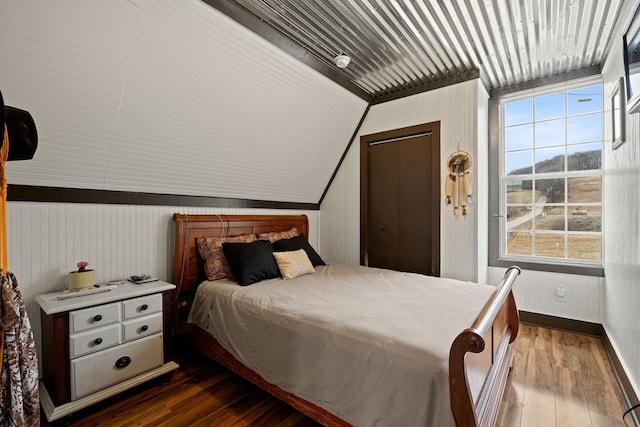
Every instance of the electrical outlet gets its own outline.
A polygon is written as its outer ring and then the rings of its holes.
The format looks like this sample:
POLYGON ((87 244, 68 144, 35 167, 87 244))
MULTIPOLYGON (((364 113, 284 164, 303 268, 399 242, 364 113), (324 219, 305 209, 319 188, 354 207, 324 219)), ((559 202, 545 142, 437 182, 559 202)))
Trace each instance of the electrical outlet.
POLYGON ((555 301, 558 302, 566 302, 567 296, 567 292, 566 288, 562 287, 557 287, 554 294, 555 296, 555 301))

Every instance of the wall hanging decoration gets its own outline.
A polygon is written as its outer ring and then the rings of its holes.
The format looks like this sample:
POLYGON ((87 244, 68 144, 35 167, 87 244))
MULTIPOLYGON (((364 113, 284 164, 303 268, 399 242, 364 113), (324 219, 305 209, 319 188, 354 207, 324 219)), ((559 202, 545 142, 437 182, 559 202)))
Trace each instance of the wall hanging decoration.
POLYGON ((446 163, 447 165, 448 173, 445 184, 446 203, 452 206, 453 214, 456 216, 461 215, 465 216, 468 212, 468 208, 472 195, 472 184, 470 171, 472 164, 472 159, 470 154, 462 150, 457 150, 449 156, 446 163))

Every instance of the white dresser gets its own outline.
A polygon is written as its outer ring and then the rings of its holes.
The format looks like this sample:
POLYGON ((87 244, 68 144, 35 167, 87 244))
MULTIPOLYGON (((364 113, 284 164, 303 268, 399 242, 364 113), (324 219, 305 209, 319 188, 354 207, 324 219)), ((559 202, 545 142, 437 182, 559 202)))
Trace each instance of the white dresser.
POLYGON ((157 281, 139 285, 127 283, 98 288, 95 294, 65 299, 66 293, 58 292, 40 295, 35 298, 41 309, 42 350, 41 355, 43 370, 40 392, 42 409, 50 422, 146 381, 169 373, 179 366, 170 359, 170 326, 171 316, 170 291, 176 287, 167 282, 157 281))

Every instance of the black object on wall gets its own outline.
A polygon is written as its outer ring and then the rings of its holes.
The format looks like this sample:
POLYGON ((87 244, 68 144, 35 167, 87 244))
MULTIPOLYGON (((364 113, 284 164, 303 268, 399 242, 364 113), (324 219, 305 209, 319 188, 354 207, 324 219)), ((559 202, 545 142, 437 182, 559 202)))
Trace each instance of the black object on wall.
POLYGON ((10 146, 7 160, 27 160, 32 159, 37 149, 38 141, 37 131, 35 123, 31 115, 28 111, 5 105, 0 91, 0 148, 4 142, 5 123, 9 139, 10 146))

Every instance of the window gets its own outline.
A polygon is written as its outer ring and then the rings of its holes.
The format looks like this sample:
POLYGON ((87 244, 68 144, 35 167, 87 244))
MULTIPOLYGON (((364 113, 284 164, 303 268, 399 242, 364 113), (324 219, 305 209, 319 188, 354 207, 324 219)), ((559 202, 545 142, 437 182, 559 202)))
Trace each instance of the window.
POLYGON ((557 264, 598 266, 602 259, 602 213, 603 187, 602 182, 603 106, 602 85, 592 81, 588 84, 576 85, 566 84, 559 89, 538 90, 506 97, 500 100, 501 162, 501 220, 500 257, 504 259, 557 264))

